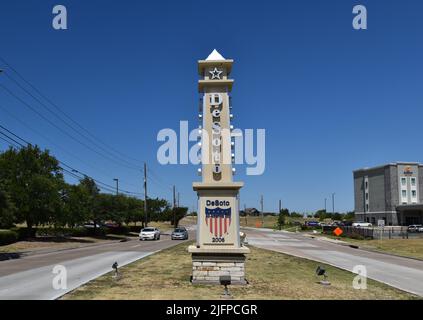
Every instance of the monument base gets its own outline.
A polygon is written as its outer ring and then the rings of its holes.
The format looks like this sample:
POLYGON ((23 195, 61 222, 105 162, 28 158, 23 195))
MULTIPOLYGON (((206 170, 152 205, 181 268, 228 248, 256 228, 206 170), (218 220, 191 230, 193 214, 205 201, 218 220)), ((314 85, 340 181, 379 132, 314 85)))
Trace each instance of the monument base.
POLYGON ((246 285, 247 283, 245 276, 245 255, 242 253, 192 253, 193 268, 192 279, 192 284, 207 284, 220 285, 220 276, 231 276, 231 285, 246 285))

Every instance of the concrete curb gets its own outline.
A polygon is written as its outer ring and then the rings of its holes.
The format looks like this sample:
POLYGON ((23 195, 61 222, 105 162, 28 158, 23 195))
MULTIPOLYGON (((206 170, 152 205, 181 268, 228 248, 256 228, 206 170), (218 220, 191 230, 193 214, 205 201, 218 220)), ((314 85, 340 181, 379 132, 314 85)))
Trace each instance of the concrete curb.
MULTIPOLYGON (((56 249, 52 248, 41 249, 29 251, 27 251, 3 252, 6 254, 19 254, 23 255, 20 257, 30 257, 40 255, 53 253, 77 249, 81 249, 99 246, 104 246, 108 245, 115 244, 122 241, 123 240, 111 240, 107 242, 93 243, 85 245, 77 246, 78 247, 57 248, 56 249)), ((132 239, 128 240, 126 241, 132 241, 132 239)), ((13 259, 8 259, 11 260, 15 260, 13 259)))

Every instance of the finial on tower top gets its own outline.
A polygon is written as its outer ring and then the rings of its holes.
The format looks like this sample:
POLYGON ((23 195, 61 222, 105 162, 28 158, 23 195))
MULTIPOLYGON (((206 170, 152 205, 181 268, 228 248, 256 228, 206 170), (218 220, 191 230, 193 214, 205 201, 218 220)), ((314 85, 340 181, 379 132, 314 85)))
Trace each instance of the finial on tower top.
POLYGON ((206 61, 210 61, 211 60, 215 61, 220 60, 225 60, 225 59, 215 48, 206 59, 206 61))

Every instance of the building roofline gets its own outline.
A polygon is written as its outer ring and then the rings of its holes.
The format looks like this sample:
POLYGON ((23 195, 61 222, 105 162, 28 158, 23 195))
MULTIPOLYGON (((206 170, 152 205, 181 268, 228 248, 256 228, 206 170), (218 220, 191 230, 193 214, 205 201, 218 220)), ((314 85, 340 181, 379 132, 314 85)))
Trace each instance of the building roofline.
POLYGON ((416 162, 411 162, 400 161, 396 162, 393 162, 377 166, 371 167, 366 167, 354 170, 353 169, 353 173, 357 172, 374 170, 387 167, 389 166, 408 165, 416 165, 420 167, 422 167, 423 165, 422 163, 416 162))

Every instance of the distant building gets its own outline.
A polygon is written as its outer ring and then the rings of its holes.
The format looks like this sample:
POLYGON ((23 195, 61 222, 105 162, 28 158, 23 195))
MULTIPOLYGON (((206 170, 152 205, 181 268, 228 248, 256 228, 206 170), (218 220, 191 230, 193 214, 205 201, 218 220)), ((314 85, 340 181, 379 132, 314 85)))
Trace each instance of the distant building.
POLYGON ((386 225, 398 225, 423 224, 423 164, 418 163, 398 162, 375 167, 356 170, 353 172, 354 182, 354 199, 356 220, 369 222, 373 224, 377 224, 378 220, 384 220, 386 225))

